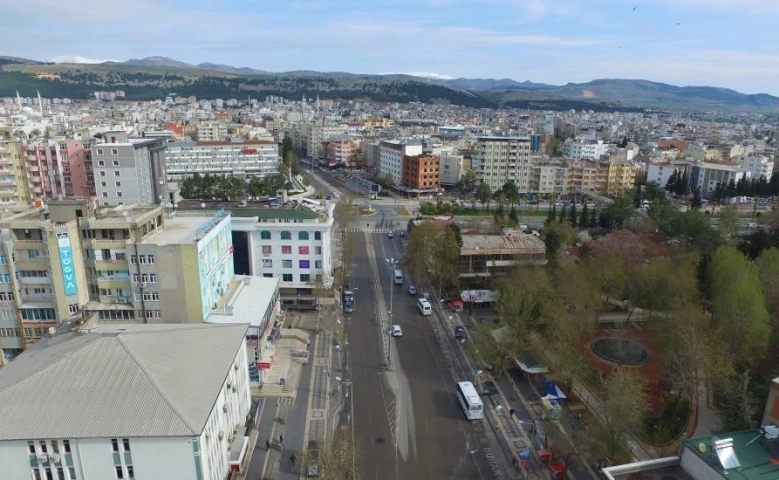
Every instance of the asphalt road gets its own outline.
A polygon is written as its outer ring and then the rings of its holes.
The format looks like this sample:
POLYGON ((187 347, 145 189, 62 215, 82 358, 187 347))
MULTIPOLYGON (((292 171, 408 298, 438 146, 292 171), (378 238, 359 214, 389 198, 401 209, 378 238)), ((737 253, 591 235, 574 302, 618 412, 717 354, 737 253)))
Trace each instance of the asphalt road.
POLYGON ((406 286, 393 286, 390 267, 385 258, 399 258, 401 252, 398 237, 390 239, 384 234, 366 234, 372 245, 365 244, 366 233, 351 233, 356 236, 352 284, 357 287, 355 312, 347 318, 354 398, 354 422, 359 453, 361 479, 487 479, 496 477, 482 447, 485 443, 484 424, 480 421, 472 422, 465 419, 454 393, 454 380, 442 356, 430 323, 438 319, 418 315, 415 306, 416 298, 407 294, 406 286), (385 334, 390 323, 400 324, 403 329, 403 337, 393 338, 385 334), (388 342, 392 364, 391 371, 385 370, 386 353, 383 341, 388 342), (389 315, 391 301, 393 313, 391 322, 389 315))

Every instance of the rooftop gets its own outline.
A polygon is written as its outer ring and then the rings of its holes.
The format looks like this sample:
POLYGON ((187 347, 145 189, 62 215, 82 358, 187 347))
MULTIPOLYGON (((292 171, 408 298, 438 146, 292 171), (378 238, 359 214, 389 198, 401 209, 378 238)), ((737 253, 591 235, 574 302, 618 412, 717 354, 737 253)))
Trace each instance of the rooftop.
POLYGON ((232 295, 226 296, 227 300, 223 305, 218 305, 219 310, 212 312, 205 321, 209 323, 221 324, 248 323, 256 327, 261 326, 268 308, 277 292, 280 280, 279 278, 271 278, 244 276, 235 276, 233 281, 228 287, 228 292, 232 295))
POLYGON ((462 235, 463 247, 462 245, 461 254, 468 255, 506 253, 545 253, 545 244, 541 239, 531 234, 527 234, 517 231, 510 231, 502 234, 490 235, 462 235))
POLYGON ((21 439, 174 436, 194 436, 202 433, 233 362, 245 340, 247 325, 206 325, 140 324, 135 325, 101 326, 86 333, 74 332, 41 340, 0 370, 0 441, 21 439))
POLYGON ((240 202, 187 200, 183 200, 177 204, 178 211, 187 210, 202 210, 205 216, 206 215, 220 209, 230 212, 233 217, 254 217, 272 219, 280 218, 287 219, 291 219, 314 220, 319 218, 319 214, 307 207, 296 202, 291 202, 285 205, 271 207, 271 201, 249 201, 244 203, 240 202))
MULTIPOLYGON (((687 449, 685 454, 694 454, 709 464, 712 469, 724 477, 736 480, 759 480, 779 479, 779 451, 772 454, 768 443, 759 429, 754 429, 745 431, 733 432, 720 435, 719 439, 733 439, 732 449, 741 466, 725 469, 716 455, 712 453, 712 437, 692 438, 684 442, 687 449)), ((773 441, 778 451, 779 449, 779 439, 773 441)))
MULTIPOLYGON (((195 243, 198 239, 198 231, 208 223, 214 219, 215 212, 203 212, 203 216, 183 216, 166 219, 163 228, 157 230, 156 233, 144 241, 145 244, 162 245, 195 243)), ((222 222, 225 218, 230 218, 226 215, 216 223, 222 222)))

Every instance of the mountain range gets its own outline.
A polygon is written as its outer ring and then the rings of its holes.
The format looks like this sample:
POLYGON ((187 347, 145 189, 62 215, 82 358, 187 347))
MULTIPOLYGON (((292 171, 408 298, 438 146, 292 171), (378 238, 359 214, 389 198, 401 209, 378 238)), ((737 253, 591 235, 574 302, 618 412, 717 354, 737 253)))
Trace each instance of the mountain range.
POLYGON ((215 98, 277 95, 293 98, 318 96, 322 98, 365 99, 380 101, 447 103, 481 107, 512 107, 548 110, 582 109, 605 110, 678 109, 699 109, 733 111, 779 112, 779 97, 766 94, 744 94, 730 89, 706 86, 677 86, 645 80, 629 79, 600 79, 578 84, 555 85, 508 79, 459 78, 451 79, 431 74, 400 74, 366 75, 343 72, 292 71, 276 72, 211 63, 191 64, 166 57, 156 56, 119 62, 112 61, 86 64, 41 62, 17 57, 0 56, 0 96, 14 95, 16 90, 31 96, 30 88, 34 88, 50 96, 58 96, 50 91, 67 92, 74 98, 91 96, 94 90, 123 89, 129 99, 153 99, 173 91, 202 98, 215 98))

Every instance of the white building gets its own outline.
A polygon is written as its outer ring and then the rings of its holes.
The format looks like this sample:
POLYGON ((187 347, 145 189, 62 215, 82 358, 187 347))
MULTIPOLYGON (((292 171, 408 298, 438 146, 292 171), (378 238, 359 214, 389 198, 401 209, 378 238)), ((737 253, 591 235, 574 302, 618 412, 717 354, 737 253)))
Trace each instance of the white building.
POLYGON ((241 216, 232 218, 233 241, 236 251, 236 273, 240 274, 280 279, 281 303, 286 306, 299 300, 301 296, 310 297, 313 289, 319 284, 328 288, 333 282, 333 252, 334 204, 326 203, 321 206, 316 202, 304 200, 305 204, 279 208, 254 208, 251 204, 243 207, 241 216))
POLYGON ((481 180, 489 185, 493 192, 503 187, 506 182, 513 180, 520 192, 529 192, 531 142, 529 137, 512 137, 480 136, 477 148, 481 156, 481 180))
POLYGON ((165 161, 168 179, 173 180, 179 180, 197 174, 203 175, 208 174, 222 176, 264 176, 277 173, 280 160, 279 148, 275 142, 264 140, 256 140, 235 143, 231 142, 179 142, 166 144, 165 161))
POLYGON ((139 478, 189 480, 223 480, 243 463, 248 444, 243 425, 251 407, 245 340, 247 325, 122 325, 114 327, 98 327, 86 332, 69 332, 40 342, 0 370, 0 462, 3 479, 99 480, 139 478))
POLYGON ((665 162, 661 163, 652 163, 647 165, 647 183, 655 182, 660 188, 665 188, 668 182, 668 181, 676 170, 682 171, 683 167, 681 168, 677 167, 676 165, 669 162, 665 162))
POLYGON ((392 140, 380 141, 379 148, 379 170, 380 174, 389 174, 394 184, 399 185, 402 183, 403 169, 403 161, 405 156, 417 156, 422 154, 422 145, 408 145, 400 141, 392 140))
POLYGON ((567 141, 560 145, 560 151, 565 157, 577 159, 599 160, 603 155, 607 155, 615 146, 611 144, 606 144, 601 140, 599 140, 595 143, 586 143, 571 141, 567 141))
POLYGON ((750 172, 738 165, 731 164, 709 163, 696 163, 691 167, 690 181, 692 190, 699 188, 701 193, 704 197, 715 190, 719 184, 726 187, 732 181, 736 184, 743 176, 748 180, 752 178, 750 172))
POLYGON ((456 185, 460 180, 463 173, 463 155, 439 155, 439 183, 442 185, 456 185))
POLYGON ((210 142, 223 141, 227 134, 227 128, 222 122, 214 121, 209 122, 201 122, 197 127, 198 137, 199 141, 210 142))
POLYGON ((752 178, 759 179, 760 177, 764 177, 766 181, 770 181, 773 173, 774 163, 769 157, 761 155, 750 155, 743 158, 741 165, 744 169, 750 172, 752 178))
POLYGON ((549 194, 553 193, 560 194, 564 193, 566 188, 566 179, 567 169, 559 165, 533 165, 530 170, 531 176, 529 184, 529 191, 534 193, 545 194, 549 194))

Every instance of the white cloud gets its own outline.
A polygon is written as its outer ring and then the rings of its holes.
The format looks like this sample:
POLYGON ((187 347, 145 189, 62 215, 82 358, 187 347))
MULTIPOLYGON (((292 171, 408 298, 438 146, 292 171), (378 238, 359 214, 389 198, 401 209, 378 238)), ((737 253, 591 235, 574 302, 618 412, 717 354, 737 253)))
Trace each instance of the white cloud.
POLYGON ((447 75, 430 72, 399 72, 397 73, 382 73, 379 75, 406 75, 424 78, 434 79, 441 80, 450 80, 454 77, 447 75))

